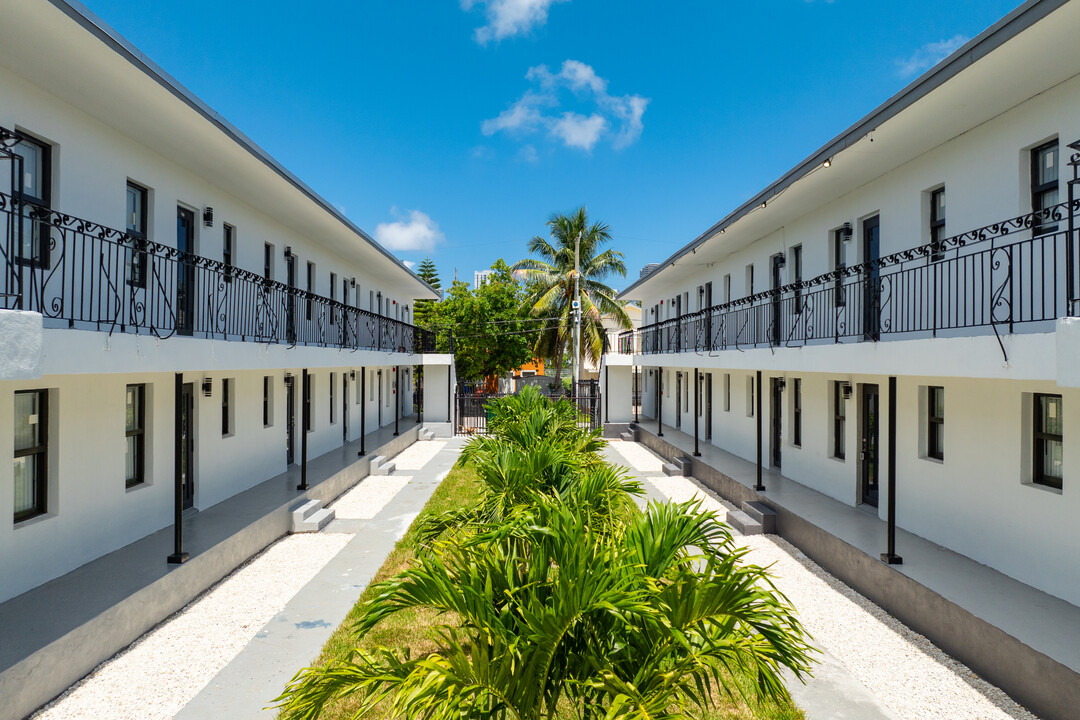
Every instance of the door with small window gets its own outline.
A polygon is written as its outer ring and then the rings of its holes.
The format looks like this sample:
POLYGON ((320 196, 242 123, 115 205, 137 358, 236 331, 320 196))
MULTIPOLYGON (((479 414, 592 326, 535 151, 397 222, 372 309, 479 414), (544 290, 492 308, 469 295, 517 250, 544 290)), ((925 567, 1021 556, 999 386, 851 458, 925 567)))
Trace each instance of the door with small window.
POLYGON ((183 207, 177 207, 176 243, 178 252, 176 283, 176 315, 177 335, 193 335, 195 306, 195 289, 194 226, 195 220, 193 212, 183 207))
POLYGON ((880 225, 878 216, 874 216, 863 221, 863 264, 864 270, 863 293, 863 322, 864 338, 869 341, 876 341, 880 338, 881 290, 880 269, 878 263, 880 256, 880 225))

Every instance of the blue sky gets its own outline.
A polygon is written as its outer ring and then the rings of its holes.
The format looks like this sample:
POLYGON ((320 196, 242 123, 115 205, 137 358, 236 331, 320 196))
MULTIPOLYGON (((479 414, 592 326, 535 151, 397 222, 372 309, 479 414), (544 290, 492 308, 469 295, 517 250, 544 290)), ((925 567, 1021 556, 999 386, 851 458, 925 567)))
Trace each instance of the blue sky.
POLYGON ((432 256, 446 286, 455 272, 464 280, 501 257, 510 262, 525 256, 528 238, 544 232, 548 215, 586 204, 591 217, 611 225, 615 248, 625 253, 629 275, 610 280, 620 290, 635 279, 641 266, 665 258, 961 44, 1021 4, 1016 0, 745 0, 667 0, 368 0, 321 2, 83 0, 88 7, 396 254, 413 264, 432 256))

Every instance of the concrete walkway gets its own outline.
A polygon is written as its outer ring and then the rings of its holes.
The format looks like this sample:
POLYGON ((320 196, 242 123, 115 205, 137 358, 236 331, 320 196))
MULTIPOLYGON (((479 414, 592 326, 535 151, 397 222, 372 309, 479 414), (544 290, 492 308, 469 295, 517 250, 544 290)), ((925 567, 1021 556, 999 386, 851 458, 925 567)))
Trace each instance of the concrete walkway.
POLYGON ((202 720, 219 717, 234 720, 264 720, 276 716, 274 711, 265 709, 296 673, 315 659, 328 638, 346 616, 394 547, 456 461, 464 439, 454 437, 437 455, 418 470, 405 471, 413 477, 375 517, 369 520, 336 520, 325 528, 324 532, 347 531, 356 535, 256 636, 211 682, 176 715, 177 720, 202 720))

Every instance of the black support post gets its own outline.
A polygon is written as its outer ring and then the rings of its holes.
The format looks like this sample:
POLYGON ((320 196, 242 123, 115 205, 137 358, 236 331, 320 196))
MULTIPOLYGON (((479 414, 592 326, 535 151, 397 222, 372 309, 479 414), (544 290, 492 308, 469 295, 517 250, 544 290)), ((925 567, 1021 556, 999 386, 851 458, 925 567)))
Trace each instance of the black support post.
POLYGON ((693 371, 695 376, 694 391, 694 449, 693 456, 698 457, 702 456, 699 450, 699 404, 700 400, 699 395, 700 374, 696 368, 693 371))
POLYGON ((296 488, 300 491, 306 491, 309 487, 307 481, 308 432, 310 427, 310 382, 308 370, 302 369, 302 378, 301 401, 302 405, 301 416, 301 482, 296 488))
POLYGON ((361 446, 357 456, 366 456, 366 393, 366 367, 360 367, 361 377, 360 385, 361 407, 360 420, 361 430, 360 434, 361 438, 361 446))
POLYGON ((759 492, 766 491, 763 482, 762 450, 763 444, 762 401, 761 393, 762 391, 762 373, 759 369, 756 373, 755 397, 756 435, 756 456, 757 460, 756 471, 756 483, 754 490, 759 492))
POLYGON ((183 551, 183 527, 182 523, 183 501, 183 463, 182 454, 184 449, 182 440, 183 394, 183 373, 175 373, 174 433, 174 552, 166 558, 169 564, 181 564, 189 559, 189 554, 183 551))
POLYGON ((662 426, 662 407, 663 389, 662 376, 663 370, 660 366, 657 373, 657 411, 658 437, 663 437, 662 426))
POLYGON ((609 380, 610 366, 604 368, 604 376, 605 380, 604 389, 604 415, 603 422, 606 423, 610 421, 609 414, 609 380))
POLYGON ((400 366, 394 366, 395 378, 392 393, 395 397, 395 426, 394 435, 395 437, 399 435, 399 426, 398 428, 401 406, 401 401, 403 393, 401 392, 400 381, 400 366))
POLYGON ((415 387, 419 395, 419 402, 417 403, 418 413, 417 423, 422 425, 423 419, 423 404, 424 400, 423 387, 423 367, 419 368, 419 371, 414 365, 414 373, 415 387))
POLYGON ((888 436, 889 446, 887 460, 888 487, 887 494, 888 501, 887 520, 887 552, 880 555, 882 561, 888 564, 902 564, 902 558, 895 553, 896 495, 896 400, 897 378, 893 375, 889 378, 888 389, 889 400, 888 421, 888 436))

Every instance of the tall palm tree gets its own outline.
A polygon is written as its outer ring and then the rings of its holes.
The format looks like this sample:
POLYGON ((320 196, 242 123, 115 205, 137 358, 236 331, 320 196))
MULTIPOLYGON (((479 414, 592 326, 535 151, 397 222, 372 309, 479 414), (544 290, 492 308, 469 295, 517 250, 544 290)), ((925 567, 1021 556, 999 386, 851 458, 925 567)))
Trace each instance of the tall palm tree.
POLYGON ((582 311, 581 356, 597 364, 602 354, 605 334, 601 317, 609 314, 622 329, 630 329, 631 322, 621 303, 615 299, 617 292, 602 282, 611 275, 626 276, 626 268, 622 253, 613 249, 601 250, 611 239, 609 226, 600 222, 589 223, 586 210, 584 206, 569 214, 554 213, 546 223, 550 229, 551 240, 536 236, 529 241, 529 253, 540 257, 520 260, 511 267, 517 274, 525 279, 531 292, 527 298, 530 314, 534 317, 548 319, 542 326, 534 351, 537 357, 556 359, 556 388, 560 380, 565 351, 572 348, 573 324, 572 308, 575 270, 575 241, 580 234, 580 299, 582 311))

